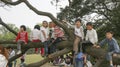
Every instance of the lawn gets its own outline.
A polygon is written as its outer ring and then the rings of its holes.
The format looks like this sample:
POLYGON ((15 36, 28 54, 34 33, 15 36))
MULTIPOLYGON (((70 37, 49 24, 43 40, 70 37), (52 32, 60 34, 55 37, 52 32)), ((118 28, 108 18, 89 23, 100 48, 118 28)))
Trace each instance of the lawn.
MULTIPOLYGON (((39 54, 28 54, 27 56, 26 54, 26 59, 25 63, 28 64, 37 62, 43 59, 41 55, 39 54)), ((47 63, 41 67, 56 67, 54 66, 50 63, 47 63)), ((17 59, 17 67, 19 67, 20 61, 20 59, 17 59)))

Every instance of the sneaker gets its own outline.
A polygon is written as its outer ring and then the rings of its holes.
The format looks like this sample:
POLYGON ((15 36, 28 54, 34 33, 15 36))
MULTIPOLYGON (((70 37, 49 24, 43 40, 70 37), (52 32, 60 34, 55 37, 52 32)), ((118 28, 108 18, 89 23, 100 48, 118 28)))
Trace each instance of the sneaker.
POLYGON ((21 52, 20 49, 17 53, 18 54, 22 53, 21 52))

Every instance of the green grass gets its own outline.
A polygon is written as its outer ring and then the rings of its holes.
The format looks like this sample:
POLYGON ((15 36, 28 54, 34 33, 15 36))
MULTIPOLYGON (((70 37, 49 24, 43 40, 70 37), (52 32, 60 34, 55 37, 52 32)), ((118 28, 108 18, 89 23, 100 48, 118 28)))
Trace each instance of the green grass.
MULTIPOLYGON (((26 55, 25 59, 25 63, 28 64, 37 62, 43 59, 40 54, 30 54, 26 55)), ((17 59, 18 64, 17 62, 18 65, 20 63, 20 59, 17 59)))

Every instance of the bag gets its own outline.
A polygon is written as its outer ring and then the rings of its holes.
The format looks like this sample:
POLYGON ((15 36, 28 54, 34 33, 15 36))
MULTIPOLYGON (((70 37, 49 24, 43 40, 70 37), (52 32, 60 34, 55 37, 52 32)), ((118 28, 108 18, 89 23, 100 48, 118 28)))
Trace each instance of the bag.
POLYGON ((79 55, 76 56, 76 60, 81 61, 83 61, 84 60, 83 55, 83 53, 81 52, 77 54, 79 55))

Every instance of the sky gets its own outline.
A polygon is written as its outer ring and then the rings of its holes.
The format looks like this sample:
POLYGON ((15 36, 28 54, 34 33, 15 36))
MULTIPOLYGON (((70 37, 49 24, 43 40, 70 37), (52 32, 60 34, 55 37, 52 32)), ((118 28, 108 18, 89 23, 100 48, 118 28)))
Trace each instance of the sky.
MULTIPOLYGON (((25 25, 31 28, 33 28, 35 24, 36 25, 38 23, 40 23, 45 20, 49 22, 50 21, 52 21, 47 17, 38 15, 31 10, 23 3, 21 4, 20 4, 16 6, 11 6, 9 7, 7 6, 3 8, 4 7, 0 7, 0 16, 5 23, 10 23, 14 24, 18 27, 21 25, 25 25)), ((59 4, 60 6, 59 5, 57 9, 56 10, 56 6, 51 4, 51 0, 29 0, 30 3, 39 10, 42 11, 48 12, 52 13, 56 18, 57 13, 60 12, 59 7, 64 7, 63 8, 67 5, 68 5, 68 4, 67 0, 62 0, 59 4)))

